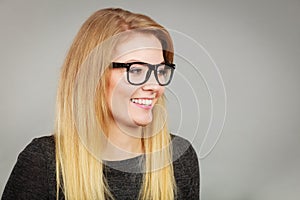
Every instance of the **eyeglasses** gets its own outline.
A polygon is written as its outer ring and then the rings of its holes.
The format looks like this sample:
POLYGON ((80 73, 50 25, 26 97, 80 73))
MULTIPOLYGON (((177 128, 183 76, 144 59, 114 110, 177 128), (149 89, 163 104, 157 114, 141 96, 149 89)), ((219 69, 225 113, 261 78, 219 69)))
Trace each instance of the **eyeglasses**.
POLYGON ((163 86, 168 85, 171 81, 175 67, 175 64, 167 63, 153 64, 155 65, 142 62, 137 62, 123 63, 113 62, 112 64, 112 68, 126 68, 127 70, 127 79, 130 84, 135 85, 141 85, 145 83, 149 80, 152 71, 154 71, 154 75, 159 85, 163 86))

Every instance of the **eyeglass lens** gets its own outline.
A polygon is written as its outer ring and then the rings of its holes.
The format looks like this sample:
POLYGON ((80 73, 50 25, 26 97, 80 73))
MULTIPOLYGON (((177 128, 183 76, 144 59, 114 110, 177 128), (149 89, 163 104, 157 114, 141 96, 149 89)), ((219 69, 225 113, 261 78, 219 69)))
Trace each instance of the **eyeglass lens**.
MULTIPOLYGON (((141 84, 145 82, 150 78, 151 72, 152 71, 147 64, 132 64, 129 69, 128 72, 128 76, 129 82, 133 83, 134 84, 141 84)), ((154 71, 155 75, 156 78, 160 85, 161 84, 167 84, 169 81, 171 77, 172 69, 168 66, 164 64, 160 64, 154 71)))

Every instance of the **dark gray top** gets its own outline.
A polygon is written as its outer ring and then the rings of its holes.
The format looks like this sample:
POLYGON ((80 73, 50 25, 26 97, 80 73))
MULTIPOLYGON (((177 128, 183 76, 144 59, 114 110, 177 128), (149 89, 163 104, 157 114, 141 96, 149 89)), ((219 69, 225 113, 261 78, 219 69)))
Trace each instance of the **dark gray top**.
MULTIPOLYGON (((56 180, 55 157, 55 145, 53 136, 45 136, 43 137, 34 139, 20 154, 7 183, 1 199, 5 200, 9 199, 14 200, 24 199, 39 200, 56 200, 56 180)), ((174 173, 177 186, 177 199, 199 199, 199 167, 197 155, 191 144, 186 140, 178 136, 172 136, 174 173)), ((116 199, 138 199, 138 197, 142 181, 143 174, 138 172, 130 172, 119 169, 126 166, 132 169, 136 168, 139 169, 143 160, 143 156, 139 156, 137 157, 120 161, 109 161, 105 162, 104 174, 107 178, 108 184, 112 193, 116 199)), ((60 189, 60 198, 64 200, 62 191, 60 189)))

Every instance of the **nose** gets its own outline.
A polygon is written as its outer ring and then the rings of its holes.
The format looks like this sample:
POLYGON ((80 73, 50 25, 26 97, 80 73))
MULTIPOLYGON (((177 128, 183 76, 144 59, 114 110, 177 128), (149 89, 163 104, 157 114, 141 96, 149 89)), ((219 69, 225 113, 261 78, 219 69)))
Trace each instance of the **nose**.
POLYGON ((160 89, 163 86, 160 86, 156 79, 153 71, 152 71, 149 78, 145 84, 143 85, 143 89, 146 90, 151 90, 155 91, 160 89))

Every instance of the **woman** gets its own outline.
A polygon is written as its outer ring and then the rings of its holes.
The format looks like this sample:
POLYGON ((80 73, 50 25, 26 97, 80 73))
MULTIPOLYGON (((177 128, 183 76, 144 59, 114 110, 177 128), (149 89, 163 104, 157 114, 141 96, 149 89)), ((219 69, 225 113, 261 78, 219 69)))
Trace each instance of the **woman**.
POLYGON ((55 129, 54 135, 35 139, 21 152, 3 193, 3 199, 114 199, 199 199, 199 175, 198 160, 195 152, 190 143, 180 137, 172 135, 167 130, 164 100, 164 87, 170 83, 175 69, 173 62, 173 45, 169 33, 160 25, 147 16, 133 13, 120 9, 108 9, 98 10, 84 23, 74 40, 63 64, 57 97, 57 109, 55 129))

